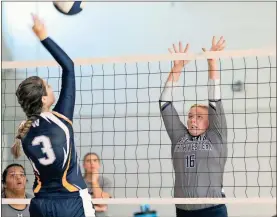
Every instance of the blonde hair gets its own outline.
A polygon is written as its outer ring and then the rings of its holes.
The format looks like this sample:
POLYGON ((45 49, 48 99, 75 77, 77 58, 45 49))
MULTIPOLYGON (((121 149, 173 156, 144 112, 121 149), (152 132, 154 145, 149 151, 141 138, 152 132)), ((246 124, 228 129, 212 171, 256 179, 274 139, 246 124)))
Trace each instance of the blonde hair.
POLYGON ((203 104, 195 104, 191 106, 190 109, 196 107, 198 107, 208 109, 208 106, 203 104))
POLYGON ((18 128, 17 136, 15 137, 15 141, 12 147, 11 148, 11 152, 15 159, 19 158, 21 155, 21 147, 22 143, 21 141, 26 135, 29 132, 30 128, 31 127, 33 122, 36 118, 37 117, 32 117, 27 120, 22 122, 18 128))

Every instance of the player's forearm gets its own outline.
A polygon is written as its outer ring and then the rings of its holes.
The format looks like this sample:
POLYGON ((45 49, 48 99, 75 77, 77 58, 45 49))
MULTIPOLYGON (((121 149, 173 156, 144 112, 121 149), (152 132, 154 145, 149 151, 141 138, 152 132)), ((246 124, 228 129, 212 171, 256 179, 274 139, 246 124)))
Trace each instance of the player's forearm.
POLYGON ((102 190, 99 184, 95 183, 97 184, 93 184, 92 189, 94 198, 110 198, 110 195, 102 190))
POLYGON ((209 79, 208 84, 208 96, 209 100, 215 101, 220 99, 221 95, 220 89, 220 85, 219 74, 217 69, 216 60, 208 60, 209 79))
POLYGON ((219 78, 219 73, 217 69, 217 67, 216 60, 208 60, 208 67, 209 75, 209 79, 214 80, 220 79, 219 78))
POLYGON ((208 99, 212 101, 215 101, 220 100, 221 96, 220 85, 220 81, 219 79, 213 80, 215 79, 209 79, 208 84, 208 99))
POLYGON ((177 84, 179 79, 180 74, 178 69, 176 69, 173 67, 171 72, 170 73, 164 86, 164 88, 160 97, 161 106, 167 102, 172 101, 173 101, 174 89, 174 88, 177 84))
POLYGON ((72 121, 73 119, 75 100, 76 91, 75 77, 74 66, 73 62, 69 57, 51 38, 47 37, 45 40, 41 41, 41 42, 63 69, 62 78, 62 85, 60 95, 56 105, 53 110, 58 112, 62 114, 72 121))

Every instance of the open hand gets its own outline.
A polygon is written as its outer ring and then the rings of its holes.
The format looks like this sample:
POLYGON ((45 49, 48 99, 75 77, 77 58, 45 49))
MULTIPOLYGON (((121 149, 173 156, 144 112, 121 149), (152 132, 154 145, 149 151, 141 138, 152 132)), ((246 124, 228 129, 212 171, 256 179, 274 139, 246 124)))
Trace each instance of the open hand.
MULTIPOLYGON (((179 47, 177 47, 174 43, 173 45, 173 49, 171 48, 168 49, 170 53, 187 53, 187 52, 189 48, 189 44, 188 43, 184 49, 183 46, 182 42, 179 42, 179 47)), ((177 71, 181 71, 185 65, 190 61, 188 60, 175 60, 174 63, 174 67, 176 70, 177 71)))
MULTIPOLYGON (((180 75, 183 68, 189 61, 190 60, 175 60, 174 63, 174 65, 170 74, 169 80, 171 80, 175 82, 178 81, 180 75)), ((184 49, 183 46, 182 42, 179 42, 179 47, 177 47, 174 43, 173 45, 173 49, 171 48, 168 49, 170 53, 187 53, 187 52, 189 48, 189 44, 188 43, 184 49)))
MULTIPOLYGON (((216 37, 214 36, 213 35, 212 44, 212 45, 209 51, 220 51, 224 50, 225 46, 226 46, 226 42, 223 37, 222 35, 218 41, 216 41, 216 37)), ((215 62, 217 60, 213 59, 208 59, 209 63, 215 62)), ((206 49, 204 48, 201 49, 205 52, 206 52, 206 49)))

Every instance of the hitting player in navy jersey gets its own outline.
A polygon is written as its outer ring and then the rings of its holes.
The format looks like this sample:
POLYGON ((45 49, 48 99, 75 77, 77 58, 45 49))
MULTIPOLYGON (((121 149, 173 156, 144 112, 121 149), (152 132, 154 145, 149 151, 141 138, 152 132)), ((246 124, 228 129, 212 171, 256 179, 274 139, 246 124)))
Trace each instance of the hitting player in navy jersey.
POLYGON ((16 96, 28 119, 19 128, 15 144, 12 148, 13 155, 18 158, 21 142, 25 154, 28 158, 33 166, 35 177, 35 182, 33 188, 35 198, 32 199, 29 210, 31 217, 94 217, 95 215, 91 199, 81 173, 74 144, 74 136, 72 124, 75 101, 75 80, 74 65, 72 60, 67 55, 52 39, 48 37, 43 23, 34 14, 33 18, 34 22, 33 30, 43 45, 55 59, 62 68, 62 86, 59 98, 52 112, 50 110, 51 105, 56 101, 50 85, 40 78, 36 76, 30 77, 24 80, 19 86, 16 92, 16 96))
MULTIPOLYGON (((209 71, 208 93, 209 101, 209 105, 192 105, 188 114, 187 128, 181 121, 174 107, 172 97, 174 94, 174 87, 177 83, 182 70, 189 61, 175 61, 172 69, 160 98, 160 109, 166 129, 172 143, 171 149, 173 165, 175 172, 175 176, 174 197, 181 198, 220 198, 224 197, 222 186, 223 186, 223 179, 224 169, 227 157, 227 131, 226 120, 220 96, 219 76, 216 67, 216 60, 212 59, 208 59, 209 71)), ((225 205, 209 204, 177 204, 176 209, 177 217, 227 217, 227 210, 225 205)), ((222 36, 217 43, 214 36, 212 44, 211 51, 219 51, 224 50, 225 42, 222 36)), ((180 42, 179 49, 174 45, 174 51, 170 49, 170 52, 182 53, 186 53, 188 49, 188 44, 184 50, 180 42)))

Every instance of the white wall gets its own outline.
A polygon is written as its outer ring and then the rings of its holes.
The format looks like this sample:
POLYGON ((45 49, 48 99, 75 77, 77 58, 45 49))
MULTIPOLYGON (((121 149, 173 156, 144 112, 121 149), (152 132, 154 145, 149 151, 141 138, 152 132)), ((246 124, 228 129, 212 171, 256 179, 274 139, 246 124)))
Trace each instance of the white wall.
MULTIPOLYGON (((79 16, 67 17, 58 14, 50 3, 4 3, 3 33, 13 60, 34 60, 51 58, 35 38, 30 30, 31 20, 29 14, 35 12, 42 16, 48 27, 50 35, 61 45, 72 58, 127 55, 132 54, 166 53, 168 45, 179 40, 190 42, 192 52, 199 52, 203 46, 209 47, 212 35, 224 35, 228 43, 228 49, 242 49, 276 47, 276 10, 272 3, 175 3, 173 7, 168 3, 87 3, 85 10, 79 16), (19 5, 20 11, 14 8, 19 5), (14 17, 15 9, 18 16, 14 17)), ((88 151, 97 151, 103 159, 103 173, 111 179, 115 186, 114 197, 172 197, 173 173, 170 157, 170 143, 159 114, 158 100, 161 88, 170 68, 170 62, 155 63, 128 64, 125 69, 125 64, 110 64, 91 66, 76 66, 77 84, 78 88, 74 122, 75 138, 81 157, 88 151)), ((246 58, 247 67, 255 69, 239 70, 231 70, 245 67, 243 59, 234 59, 234 67, 231 60, 222 60, 222 69, 231 69, 222 71, 221 75, 222 87, 222 96, 227 116, 229 131, 229 155, 224 180, 225 190, 228 197, 268 197, 275 196, 276 186, 276 142, 276 99, 267 96, 276 97, 276 69, 257 69, 257 58, 246 58), (241 80, 247 83, 244 93, 232 93, 229 85, 234 81, 241 80), (245 111, 254 113, 244 115, 245 111), (259 113, 265 111, 272 113, 259 113)), ((12 141, 14 130, 23 115, 14 98, 15 88, 25 76, 37 75, 47 77, 57 94, 60 84, 59 69, 45 68, 10 71, 5 73, 2 82, 2 113, 6 119, 19 121, 3 121, 4 134, 8 136, 2 144, 6 153, 2 160, 10 160, 7 147, 12 141)), ((175 105, 182 119, 188 108, 196 100, 207 100, 205 84, 207 80, 207 72, 199 72, 207 69, 205 61, 197 61, 197 73, 188 71, 181 78, 180 86, 185 84, 186 88, 181 87, 176 90, 175 105)), ((254 205, 241 207, 228 205, 230 216, 271 216, 275 211, 274 206, 254 205)), ((110 207, 111 216, 130 216, 138 206, 125 206, 121 209, 114 205, 110 207)), ((161 216, 174 216, 174 206, 153 206, 161 216)), ((269 66, 268 58, 259 58, 258 67, 269 66)), ((193 61, 186 70, 196 71, 195 65, 193 61)), ((271 58, 272 66, 276 66, 275 58, 271 58)), ((30 176, 29 189, 32 184, 32 176, 30 176)), ((22 156, 24 164, 29 165, 22 156)))

